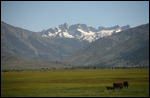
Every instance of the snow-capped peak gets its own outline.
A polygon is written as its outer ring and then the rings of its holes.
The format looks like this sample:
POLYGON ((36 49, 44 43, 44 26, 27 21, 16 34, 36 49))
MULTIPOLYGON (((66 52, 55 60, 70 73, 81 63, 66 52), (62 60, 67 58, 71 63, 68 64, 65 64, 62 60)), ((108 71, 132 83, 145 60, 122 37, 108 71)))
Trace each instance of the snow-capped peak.
POLYGON ((61 37, 66 38, 72 38, 81 40, 85 40, 89 42, 95 41, 97 39, 101 37, 112 35, 113 33, 117 33, 123 30, 129 29, 130 27, 129 25, 121 27, 117 25, 113 27, 107 27, 109 28, 102 27, 102 26, 97 29, 93 28, 94 27, 89 27, 85 24, 77 24, 69 26, 67 23, 65 23, 56 27, 53 27, 47 30, 41 32, 42 37, 58 37, 63 38, 61 37))

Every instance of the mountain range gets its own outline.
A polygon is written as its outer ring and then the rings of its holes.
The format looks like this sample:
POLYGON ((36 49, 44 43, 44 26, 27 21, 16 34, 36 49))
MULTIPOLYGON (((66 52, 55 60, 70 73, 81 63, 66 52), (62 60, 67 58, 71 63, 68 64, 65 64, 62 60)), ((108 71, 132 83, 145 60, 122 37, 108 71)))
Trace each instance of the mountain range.
POLYGON ((34 32, 17 27, 12 26, 3 22, 1 22, 1 54, 9 54, 29 59, 42 60, 52 60, 54 61, 59 60, 59 61, 64 59, 70 55, 74 53, 79 49, 80 49, 91 42, 99 38, 100 37, 111 35, 112 33, 122 29, 128 29, 129 27, 128 25, 123 27, 116 26, 108 28, 100 27, 97 30, 92 27, 87 27, 87 25, 85 24, 78 24, 69 26, 67 23, 62 24, 57 27, 53 27, 47 30, 40 32, 34 32))
POLYGON ((119 33, 113 34, 114 35, 104 37, 97 40, 89 44, 83 48, 67 59, 67 61, 68 61, 75 64, 79 64, 97 66, 95 67, 110 66, 125 66, 123 67, 130 66, 149 66, 149 23, 144 25, 143 25, 126 30, 123 31, 119 33))
POLYGON ((41 68, 43 67, 52 69, 55 68, 68 68, 82 66, 94 66, 98 67, 107 66, 149 66, 149 23, 147 24, 132 28, 128 25, 121 27, 117 25, 113 27, 104 27, 100 26, 98 29, 92 28, 94 27, 89 27, 85 24, 77 24, 69 26, 67 23, 62 24, 58 26, 47 29, 40 32, 35 32, 16 27, 13 26, 1 21, 1 59, 3 66, 2 68, 6 68, 6 66, 11 66, 10 68, 24 68, 41 68), (20 59, 19 64, 23 65, 23 67, 19 67, 15 62, 20 59), (15 67, 12 67, 11 64, 14 64, 15 67), (38 66, 32 66, 36 64, 38 66), (61 63, 58 61, 63 61, 61 63))
POLYGON ((8 54, 29 59, 42 60, 52 60, 56 61, 57 60, 61 60, 65 58, 71 54, 75 52, 82 47, 88 43, 87 41, 74 39, 66 38, 56 38, 50 37, 52 38, 42 37, 40 33, 34 32, 17 27, 12 26, 3 22, 1 22, 1 54, 8 54))
POLYGON ((89 27, 85 24, 77 24, 69 26, 67 23, 65 23, 56 27, 53 27, 47 30, 42 31, 41 33, 42 37, 53 37, 57 38, 55 37, 60 38, 69 38, 81 40, 85 40, 89 42, 95 41, 97 39, 101 37, 107 36, 109 35, 113 35, 111 34, 116 33, 130 28, 130 26, 129 25, 123 26, 121 27, 117 25, 113 27, 107 27, 109 28, 101 27, 101 25, 98 29, 92 28, 94 27, 89 27))

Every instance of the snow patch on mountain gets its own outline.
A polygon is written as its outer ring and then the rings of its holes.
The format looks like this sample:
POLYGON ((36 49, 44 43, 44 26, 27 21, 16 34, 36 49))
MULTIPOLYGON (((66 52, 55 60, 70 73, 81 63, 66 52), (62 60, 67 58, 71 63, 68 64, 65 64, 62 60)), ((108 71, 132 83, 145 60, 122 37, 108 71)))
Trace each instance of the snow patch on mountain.
POLYGON ((121 32, 121 29, 118 29, 117 31, 116 29, 116 33, 121 32))
POLYGON ((96 33, 101 37, 108 36, 109 35, 113 35, 111 34, 115 31, 113 30, 102 30, 99 32, 96 33))
POLYGON ((64 37, 69 38, 73 38, 75 37, 71 35, 67 32, 63 32, 64 37))
POLYGON ((102 27, 98 27, 100 28, 96 29, 92 27, 87 27, 87 25, 85 24, 77 24, 69 26, 66 22, 65 24, 62 24, 56 27, 53 27, 47 30, 41 32, 42 37, 53 37, 68 38, 72 38, 81 40, 85 40, 89 42, 95 41, 97 39, 101 37, 112 35, 113 33, 117 33, 123 30, 129 29, 130 27, 129 25, 121 27, 117 25, 113 27, 107 27, 109 28, 102 27))

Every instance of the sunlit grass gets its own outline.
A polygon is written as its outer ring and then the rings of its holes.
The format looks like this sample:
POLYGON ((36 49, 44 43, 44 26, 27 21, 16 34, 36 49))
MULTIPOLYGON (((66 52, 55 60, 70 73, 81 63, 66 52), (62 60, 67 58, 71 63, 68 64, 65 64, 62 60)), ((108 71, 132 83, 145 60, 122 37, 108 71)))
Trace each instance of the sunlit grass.
POLYGON ((66 97, 73 96, 77 96, 75 97, 82 96, 101 96, 108 97, 113 96, 113 97, 117 96, 118 97, 122 96, 135 97, 148 97, 149 95, 149 69, 97 69, 93 70, 89 69, 90 70, 85 70, 81 69, 83 70, 62 70, 48 71, 50 70, 44 71, 32 71, 12 72, 1 72, 1 91, 2 97, 18 97, 22 96, 27 97, 49 97, 54 96, 52 97, 61 96, 66 97), (110 90, 106 90, 106 86, 112 86, 113 82, 117 82, 118 81, 128 81, 129 83, 129 88, 127 89, 125 88, 121 90, 120 89, 110 90))

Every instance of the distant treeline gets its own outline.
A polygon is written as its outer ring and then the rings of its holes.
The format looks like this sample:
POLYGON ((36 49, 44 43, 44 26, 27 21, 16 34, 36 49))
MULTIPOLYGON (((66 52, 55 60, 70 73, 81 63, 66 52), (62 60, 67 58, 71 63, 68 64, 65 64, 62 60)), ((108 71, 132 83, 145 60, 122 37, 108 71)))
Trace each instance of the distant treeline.
POLYGON ((136 67, 136 69, 149 68, 149 66, 138 66, 124 67, 119 67, 105 66, 83 66, 85 67, 81 66, 77 66, 79 67, 75 67, 71 69, 135 69, 136 67))
POLYGON ((88 66, 83 66, 85 67, 81 66, 77 66, 79 67, 66 68, 58 69, 54 68, 52 69, 46 68, 32 69, 15 69, 9 70, 11 69, 4 69, 0 71, 3 72, 10 72, 14 71, 15 72, 28 71, 37 71, 37 70, 41 71, 45 71, 50 70, 48 71, 53 70, 53 71, 56 70, 67 70, 80 69, 146 69, 150 67, 146 66, 142 66, 138 67, 140 66, 134 67, 102 67, 88 66))

